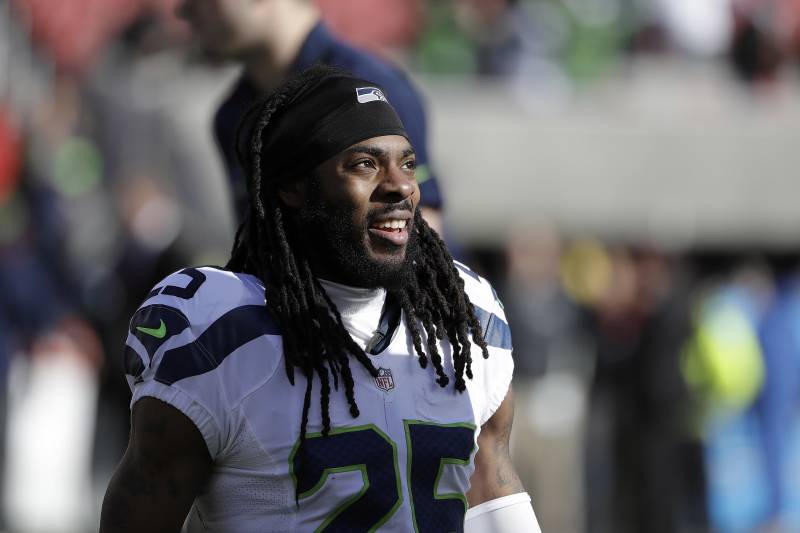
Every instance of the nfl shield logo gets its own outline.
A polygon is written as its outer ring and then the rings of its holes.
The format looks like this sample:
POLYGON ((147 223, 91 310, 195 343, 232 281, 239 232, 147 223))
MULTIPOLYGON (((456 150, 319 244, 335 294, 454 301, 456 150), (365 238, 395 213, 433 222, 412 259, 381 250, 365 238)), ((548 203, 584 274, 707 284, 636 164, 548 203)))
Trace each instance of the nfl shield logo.
POLYGON ((378 376, 374 378, 378 388, 385 391, 390 391, 395 387, 391 370, 387 369, 380 367, 382 368, 378 368, 378 376))

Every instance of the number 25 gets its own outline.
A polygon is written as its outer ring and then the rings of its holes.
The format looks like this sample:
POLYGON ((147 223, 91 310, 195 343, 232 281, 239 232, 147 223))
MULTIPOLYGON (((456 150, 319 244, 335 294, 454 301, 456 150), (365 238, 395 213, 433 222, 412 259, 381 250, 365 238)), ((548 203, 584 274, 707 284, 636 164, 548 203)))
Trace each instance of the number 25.
MULTIPOLYGON (((345 500, 331 512, 318 528, 316 532, 374 531, 388 521, 401 504, 403 497, 397 457, 397 445, 384 433, 373 424, 332 430, 327 438, 318 433, 309 434, 304 444, 304 460, 299 477, 295 474, 301 466, 297 453, 299 441, 289 457, 290 472, 301 500, 312 496, 322 488, 331 474, 360 470, 363 482, 362 490, 345 500)), ((441 424, 412 420, 404 420, 407 451, 407 480, 415 531, 425 533, 433 531, 462 532, 467 503, 463 493, 438 494, 438 486, 445 465, 467 466, 474 448, 474 424, 441 424)))

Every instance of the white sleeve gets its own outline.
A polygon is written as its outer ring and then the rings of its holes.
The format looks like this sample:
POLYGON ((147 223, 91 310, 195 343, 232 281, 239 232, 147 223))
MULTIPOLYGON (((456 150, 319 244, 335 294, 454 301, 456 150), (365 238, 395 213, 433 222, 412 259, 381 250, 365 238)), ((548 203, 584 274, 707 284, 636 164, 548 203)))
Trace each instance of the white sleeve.
POLYGON ((515 494, 487 501, 468 510, 465 517, 464 533, 542 533, 532 506, 530 496, 526 493, 515 494))
MULTIPOLYGON (((126 358, 132 358, 136 353, 143 363, 139 375, 127 375, 132 390, 131 409, 142 397, 153 397, 171 405, 188 417, 198 429, 203 437, 211 457, 216 458, 225 447, 231 413, 215 372, 211 372, 178 380, 165 376, 164 365, 191 352, 202 352, 202 346, 197 339, 186 339, 192 333, 188 329, 150 354, 141 341, 130 332, 126 344, 126 358)), ((159 323, 158 317, 154 322, 159 323)))
POLYGON ((486 322, 484 326, 484 339, 487 343, 490 354, 490 358, 485 363, 484 367, 486 399, 485 410, 480 421, 482 425, 488 421, 504 400, 511 384, 514 369, 513 352, 511 341, 511 332, 500 300, 495 297, 488 319, 482 317, 486 322))
MULTIPOLYGON (((147 298, 131 319, 125 349, 125 366, 127 379, 132 391, 131 408, 143 397, 153 397, 171 405, 188 417, 202 434, 211 457, 215 458, 225 447, 231 415, 231 410, 220 386, 217 374, 214 370, 215 358, 204 346, 203 334, 209 327, 210 320, 197 311, 196 301, 168 294, 156 294, 147 298)), ((185 287, 203 274, 193 268, 189 275, 182 271, 168 276, 151 294, 158 292, 158 287, 174 287, 173 292, 185 287)))
POLYGON ((176 408, 189 418, 200 432, 205 442, 211 457, 216 458, 224 448, 223 432, 221 428, 222 422, 198 399, 186 391, 176 387, 168 386, 152 380, 147 380, 134 385, 131 403, 131 410, 138 400, 145 397, 152 397, 160 400, 176 408))
POLYGON ((461 263, 454 261, 472 305, 489 354, 488 359, 484 359, 480 348, 475 344, 471 348, 473 379, 466 382, 472 399, 476 423, 481 426, 487 422, 502 403, 510 387, 514 366, 512 354, 512 344, 511 333, 502 304, 490 283, 461 263))
POLYGON ((125 365, 127 377, 133 393, 131 407, 142 397, 154 397, 172 405, 186 415, 197 427, 206 442, 210 456, 215 459, 229 450, 242 423, 240 402, 246 395, 272 376, 281 363, 279 328, 265 310, 263 287, 246 276, 210 267, 185 268, 169 276, 155 287, 131 320, 125 350, 125 365))

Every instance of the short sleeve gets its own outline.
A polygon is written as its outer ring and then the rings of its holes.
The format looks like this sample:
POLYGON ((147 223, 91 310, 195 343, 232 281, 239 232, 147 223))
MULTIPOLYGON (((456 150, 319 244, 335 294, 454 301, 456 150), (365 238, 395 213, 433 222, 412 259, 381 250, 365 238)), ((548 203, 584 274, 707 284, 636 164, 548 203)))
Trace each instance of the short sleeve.
POLYGON ((511 384, 514 366, 512 354, 513 348, 510 328, 501 302, 490 283, 461 262, 453 261, 464 283, 464 288, 470 300, 489 354, 488 358, 484 359, 478 346, 472 346, 472 362, 473 377, 470 393, 474 395, 476 400, 475 416, 481 426, 493 415, 504 399, 511 384))
POLYGON ((481 425, 488 421, 501 404, 509 389, 513 375, 514 363, 510 329, 500 300, 495 297, 495 304, 484 323, 484 338, 489 348, 490 356, 486 363, 484 371, 485 377, 486 404, 481 420, 481 425))
POLYGON ((131 409, 141 398, 152 397, 160 400, 176 408, 189 418, 200 432, 206 444, 209 454, 213 459, 219 456, 224 448, 223 432, 221 428, 222 422, 215 417, 202 400, 188 390, 163 384, 150 378, 134 384, 132 392, 131 409))
POLYGON ((234 325, 243 331, 237 342, 244 342, 263 333, 264 329, 256 319, 247 322, 247 317, 263 315, 263 306, 240 304, 248 303, 245 285, 234 274, 211 268, 186 268, 169 276, 155 287, 131 319, 125 346, 125 373, 132 392, 131 407, 143 397, 154 397, 171 405, 187 416, 202 434, 211 457, 215 458, 225 450, 231 428, 235 426, 235 413, 219 367, 236 346, 232 341, 222 344, 219 340, 231 337, 230 325, 234 325))

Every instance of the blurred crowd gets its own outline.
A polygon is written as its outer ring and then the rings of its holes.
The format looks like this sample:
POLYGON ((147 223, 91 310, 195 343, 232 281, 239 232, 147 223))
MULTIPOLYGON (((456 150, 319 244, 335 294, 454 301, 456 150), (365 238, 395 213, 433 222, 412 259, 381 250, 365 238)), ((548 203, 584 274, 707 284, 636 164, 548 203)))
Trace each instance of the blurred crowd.
POLYGON ((385 53, 406 57, 415 71, 439 75, 448 74, 545 82, 569 86, 581 86, 625 68, 627 61, 643 56, 675 56, 698 60, 708 59, 728 62, 736 76, 748 83, 771 82, 797 64, 800 51, 800 3, 796 0, 453 0, 430 2, 407 0, 349 1, 346 8, 334 0, 319 0, 319 4, 329 12, 332 25, 355 43, 385 53), (360 17, 368 12, 378 24, 360 25, 360 17))
MULTIPOLYGON (((519 414, 531 435, 537 434, 548 449, 572 448, 558 469, 531 471, 535 492, 567 516, 577 507, 585 512, 576 530, 650 532, 717 531, 800 531, 800 353, 800 272, 796 254, 699 251, 675 253, 649 246, 616 244, 562 237, 553 228, 539 227, 515 232, 503 254, 484 253, 484 263, 504 281, 502 293, 513 334, 518 375, 530 376, 530 412, 518 403, 519 414), (560 478, 572 468, 582 487, 565 487, 560 478)), ((564 522, 554 519, 549 530, 562 531, 564 522)))
MULTIPOLYGON (((210 63, 192 48, 187 30, 173 15, 177 0, 0 0, 0 428, 2 524, 8 531, 77 532, 95 528, 99 499, 127 440, 129 391, 123 377, 121 352, 130 316, 154 282, 185 264, 224 264, 234 230, 230 196, 211 138, 212 108, 236 73, 229 66, 210 63)), ((799 250, 671 250, 654 243, 599 242, 543 225, 517 229, 494 247, 462 250, 502 292, 514 336, 519 385, 517 457, 545 532, 800 531, 800 289, 799 250)), ((541 85, 559 91, 579 90, 624 71, 629 62, 650 57, 728 65, 732 81, 761 92, 796 74, 800 56, 800 0, 317 0, 327 22, 338 36, 428 76, 541 85)))

